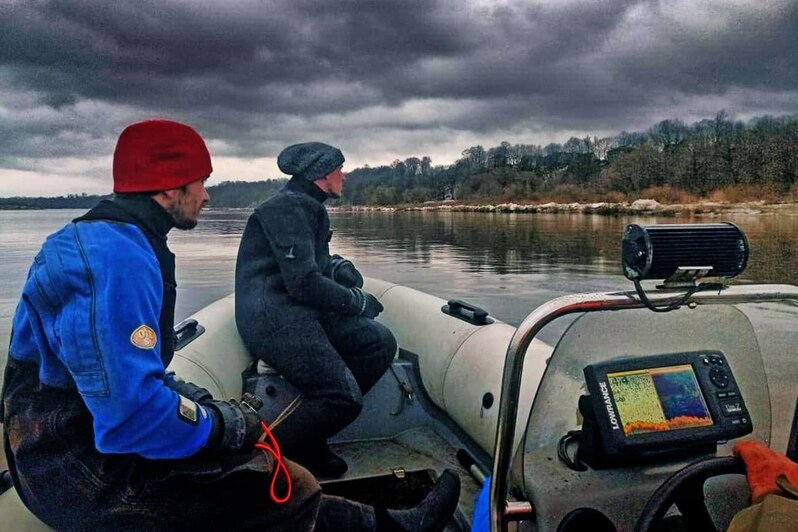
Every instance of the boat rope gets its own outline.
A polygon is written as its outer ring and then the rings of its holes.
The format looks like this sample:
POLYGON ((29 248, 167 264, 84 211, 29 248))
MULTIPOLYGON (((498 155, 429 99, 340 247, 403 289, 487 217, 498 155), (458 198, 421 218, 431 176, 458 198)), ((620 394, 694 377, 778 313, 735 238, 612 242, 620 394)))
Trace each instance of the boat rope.
POLYGON ((273 421, 271 424, 271 428, 274 429, 281 423, 299 407, 302 402, 303 398, 303 394, 297 395, 273 421))
POLYGON ((260 423, 263 433, 255 445, 255 449, 259 449, 265 454, 273 456, 275 460, 275 468, 270 487, 270 498, 277 504, 284 504, 289 500, 292 494, 292 480, 289 472, 281 453, 278 442, 265 422, 261 421, 260 423), (281 497, 276 494, 276 483, 281 471, 284 473, 287 486, 285 494, 281 497), (267 437, 271 443, 266 443, 267 437))

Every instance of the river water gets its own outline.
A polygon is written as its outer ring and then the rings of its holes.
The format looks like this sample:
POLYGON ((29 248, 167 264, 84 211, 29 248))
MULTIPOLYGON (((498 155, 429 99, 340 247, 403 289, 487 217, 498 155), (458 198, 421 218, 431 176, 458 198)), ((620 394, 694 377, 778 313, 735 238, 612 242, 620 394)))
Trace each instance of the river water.
MULTIPOLYGON (((434 212, 377 212, 331 212, 334 233, 330 250, 351 259, 364 274, 417 288, 446 299, 461 298, 478 304, 500 319, 517 325, 533 307, 561 294, 626 289, 632 285, 620 274, 620 237, 628 223, 689 223, 721 221, 721 218, 668 218, 571 214, 506 214, 434 212)), ((233 290, 234 268, 238 244, 250 210, 208 209, 195 231, 171 231, 168 243, 177 256, 178 301, 177 319, 187 316, 203 306, 233 290)), ((79 214, 81 210, 49 210, 45 211, 0 211, 0 345, 7 346, 8 323, 31 261, 45 237, 79 214)), ((751 244, 751 259, 742 280, 798 284, 798 216, 748 215, 723 217, 745 230, 751 244)))
MULTIPOLYGON (((750 239, 751 255, 743 281, 798 284, 798 215, 739 215, 694 218, 672 217, 668 218, 571 214, 521 214, 429 212, 376 212, 332 212, 331 217, 334 233, 330 249, 352 260, 363 274, 406 285, 446 299, 463 299, 485 308, 498 319, 517 325, 533 308, 557 296, 574 293, 631 289, 631 283, 620 274, 620 238, 627 223, 686 223, 730 221, 742 228, 750 239)), ((177 256, 178 298, 176 316, 178 321, 233 290, 235 260, 240 237, 250 210, 208 209, 195 231, 171 231, 168 243, 177 256)), ((52 210, 44 211, 0 211, 0 362, 5 359, 10 331, 10 320, 30 263, 44 238, 84 211, 74 210, 52 210)), ((787 347, 787 337, 798 333, 798 313, 781 305, 776 309, 765 306, 755 317, 779 353, 778 365, 795 365, 795 349, 787 347)), ((778 385, 790 410, 795 400, 794 383, 778 385)), ((775 377, 782 373, 777 365, 768 371, 775 377)))

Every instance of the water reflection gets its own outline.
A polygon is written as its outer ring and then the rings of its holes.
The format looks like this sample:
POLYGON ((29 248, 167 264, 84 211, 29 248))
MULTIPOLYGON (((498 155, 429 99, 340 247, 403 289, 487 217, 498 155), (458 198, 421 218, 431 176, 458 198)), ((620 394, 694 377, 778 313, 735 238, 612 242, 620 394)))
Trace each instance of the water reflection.
MULTIPOLYGON (((568 293, 628 289, 630 284, 620 274, 620 236, 628 223, 688 223, 720 221, 716 218, 666 217, 668 218, 556 214, 508 214, 429 212, 335 212, 330 214, 335 232, 330 248, 354 260, 364 274, 411 286, 446 299, 457 297, 483 306, 499 318, 516 324, 534 307, 551 298, 568 293)), ((247 209, 209 209, 194 231, 171 231, 168 242, 177 256, 178 296, 177 318, 182 318, 233 290, 235 261, 241 234, 251 211, 247 209)), ((44 238, 83 211, 0 211, 0 342, 6 347, 11 317, 32 258, 44 238)), ((798 217, 784 215, 723 217, 739 225, 747 233, 753 252, 743 279, 761 282, 780 282, 798 285, 798 217)))
MULTIPOLYGON (((628 223, 697 223, 717 220, 705 218, 673 217, 666 218, 569 214, 509 214, 430 212, 364 213, 334 213, 332 217, 335 230, 340 238, 350 239, 361 252, 376 250, 396 254, 402 259, 421 264, 429 264, 442 254, 458 263, 457 269, 467 273, 520 274, 575 272, 614 275, 620 275, 620 237, 628 223)), ((798 283, 798 217, 782 216, 728 216, 723 219, 737 224, 747 233, 752 251, 748 269, 742 278, 752 281, 798 283)))

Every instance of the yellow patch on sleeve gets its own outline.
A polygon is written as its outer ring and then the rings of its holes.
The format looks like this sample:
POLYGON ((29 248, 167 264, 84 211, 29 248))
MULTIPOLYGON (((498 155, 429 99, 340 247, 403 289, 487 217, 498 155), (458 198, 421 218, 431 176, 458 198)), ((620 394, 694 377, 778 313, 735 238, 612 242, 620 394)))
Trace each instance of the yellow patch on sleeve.
POLYGON ((153 349, 157 341, 157 335, 153 329, 146 325, 142 324, 133 331, 130 337, 131 343, 136 347, 142 349, 153 349))

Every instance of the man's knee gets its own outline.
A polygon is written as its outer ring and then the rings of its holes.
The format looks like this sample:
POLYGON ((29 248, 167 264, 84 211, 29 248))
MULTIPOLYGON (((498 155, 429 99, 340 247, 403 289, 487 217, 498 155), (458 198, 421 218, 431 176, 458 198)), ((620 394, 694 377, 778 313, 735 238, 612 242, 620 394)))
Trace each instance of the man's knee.
POLYGON ((319 483, 311 473, 301 466, 291 461, 285 461, 292 480, 292 496, 282 509, 285 519, 269 528, 284 531, 310 531, 315 530, 315 525, 322 500, 322 493, 319 483))
POLYGON ((358 388, 343 396, 336 402, 334 415, 340 419, 343 424, 347 425, 356 419, 363 409, 363 397, 358 388))

